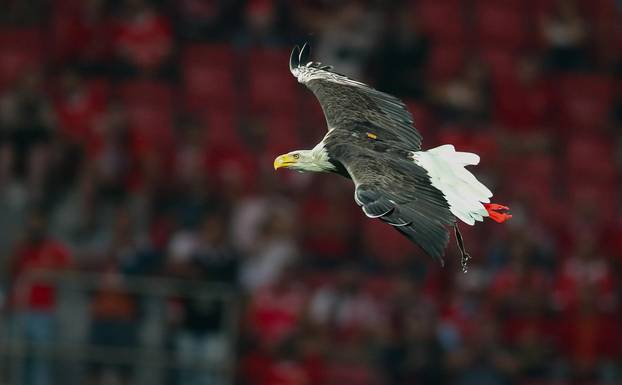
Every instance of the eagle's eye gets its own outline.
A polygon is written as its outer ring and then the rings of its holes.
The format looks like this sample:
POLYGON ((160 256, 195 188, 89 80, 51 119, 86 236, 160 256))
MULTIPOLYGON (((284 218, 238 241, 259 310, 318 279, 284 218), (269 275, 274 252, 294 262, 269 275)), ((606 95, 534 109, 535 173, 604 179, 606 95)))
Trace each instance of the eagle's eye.
POLYGON ((293 158, 297 160, 298 158, 299 160, 300 156, 298 153, 294 153, 296 154, 293 154, 293 158))

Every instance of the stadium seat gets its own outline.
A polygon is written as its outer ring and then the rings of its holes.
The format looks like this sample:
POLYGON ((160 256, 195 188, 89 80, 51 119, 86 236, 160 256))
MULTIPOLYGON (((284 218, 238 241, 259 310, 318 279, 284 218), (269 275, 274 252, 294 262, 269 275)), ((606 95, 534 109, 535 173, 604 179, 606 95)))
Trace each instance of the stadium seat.
POLYGON ((86 79, 82 80, 82 92, 79 98, 74 98, 73 95, 64 93, 59 88, 60 84, 52 84, 50 93, 53 97, 52 99, 58 125, 59 133, 64 140, 77 143, 85 143, 92 139, 95 134, 94 128, 107 108, 110 89, 109 84, 106 79, 98 78, 100 79, 86 79))
POLYGON ((149 80, 136 80, 123 83, 117 88, 117 91, 124 103, 134 105, 138 104, 143 105, 148 105, 168 109, 172 108, 174 97, 174 93, 172 88, 168 84, 161 82, 149 80))
POLYGON ((235 98, 236 92, 234 78, 234 74, 231 68, 221 67, 208 67, 198 64, 193 63, 185 66, 183 70, 184 97, 186 104, 190 109, 195 110, 209 109, 214 110, 222 108, 232 108, 235 104, 235 98))
POLYGON ((120 97, 126 110, 128 124, 134 152, 140 156, 157 152, 163 149, 169 149, 168 145, 173 142, 173 108, 174 92, 167 84, 155 81, 145 80, 138 80, 121 84, 117 88, 117 93, 120 97))
POLYGON ((576 129, 588 131, 602 131, 605 127, 613 102, 613 94, 614 88, 612 80, 606 76, 581 74, 563 76, 558 82, 558 94, 557 96, 559 113, 558 118, 559 126, 565 129, 576 129))
POLYGON ((230 109, 235 105, 236 95, 234 70, 235 72, 235 55, 229 47, 218 45, 192 45, 184 49, 181 62, 185 105, 192 110, 205 110, 206 108, 211 110, 230 109))
POLYGON ((231 46, 223 44, 189 44, 184 47, 181 56, 181 60, 184 65, 193 63, 213 67, 233 67, 236 63, 236 56, 231 46))
POLYGON ((449 79, 459 74, 464 67, 465 59, 465 50, 463 46, 459 45, 434 45, 431 50, 427 66, 428 75, 432 80, 440 81, 449 79))
POLYGON ((174 92, 168 84, 149 80, 139 80, 124 83, 118 86, 116 92, 120 98, 126 110, 127 118, 133 149, 136 155, 140 156, 156 153, 164 149, 170 150, 170 145, 173 141, 173 128, 174 92))
POLYGON ((459 125, 445 125, 438 129, 437 137, 437 141, 436 145, 449 144, 453 144, 458 151, 467 151, 470 144, 470 139, 467 133, 468 130, 464 127, 459 125))
POLYGON ((422 31, 436 44, 461 44, 466 42, 467 37, 463 10, 461 1, 446 1, 426 0, 417 2, 416 15, 422 31))
POLYGON ((617 18, 618 20, 621 16, 622 12, 621 12, 618 4, 616 4, 616 0, 580 0, 578 3, 581 10, 595 25, 603 21, 617 18))
POLYGON ((490 48, 488 49, 484 49, 480 51, 480 59, 488 66, 494 84, 497 85, 510 83, 516 81, 516 70, 517 56, 513 51, 503 48, 490 48))
MULTIPOLYGON (((295 114, 289 113, 275 113, 268 117, 267 122, 266 133, 267 145, 266 150, 268 154, 279 154, 288 152, 300 147, 300 140, 298 134, 298 120, 295 114)), ((320 140, 319 137, 316 142, 320 140)))
POLYGON ((498 149, 495 135, 487 128, 483 128, 475 130, 456 124, 446 124, 441 127, 436 129, 436 138, 432 137, 433 142, 429 142, 426 137, 425 143, 427 143, 426 147, 431 146, 437 146, 445 144, 453 144, 457 151, 463 151, 474 152, 483 157, 487 158, 489 162, 496 157, 498 149))
POLYGON ((234 110, 229 110, 223 109, 214 111, 210 110, 206 111, 203 115, 203 119, 206 123, 207 135, 207 140, 211 145, 222 146, 240 147, 242 143, 239 135, 238 128, 239 123, 236 119, 236 114, 234 110))
POLYGON ((374 298, 379 301, 388 300, 391 295, 393 294, 393 290, 395 286, 395 282, 390 276, 377 275, 373 276, 367 276, 365 280, 365 292, 372 296, 374 298))
POLYGON ((428 138, 435 132, 434 127, 435 124, 433 115, 425 104, 416 101, 410 100, 405 100, 406 105, 410 113, 412 114, 415 128, 421 133, 423 137, 428 138))
POLYGON ((4 28, 0 30, 0 91, 9 85, 27 71, 40 69, 44 61, 42 56, 41 31, 34 28, 24 28, 20 29, 4 28))
POLYGON ((506 182, 511 185, 512 192, 516 196, 531 202, 539 200, 549 202, 553 194, 554 186, 559 185, 560 181, 558 173, 559 167, 555 158, 547 154, 535 154, 533 155, 521 154, 520 155, 507 160, 503 163, 503 169, 507 170, 506 174, 511 174, 511 179, 506 182))
POLYGON ((289 52, 284 50, 270 49, 257 49, 252 51, 243 59, 246 64, 245 69, 247 70, 246 74, 248 78, 246 84, 249 88, 244 90, 251 109, 256 111, 260 110, 265 111, 295 111, 298 106, 298 100, 297 83, 295 79, 287 69, 287 64, 289 61, 289 52))
POLYGON ((416 253, 418 249, 406 238, 389 225, 385 224, 378 220, 364 220, 362 223, 363 228, 362 232, 363 244, 363 249, 368 256, 382 266, 387 265, 401 265, 407 262, 412 255, 416 253))
POLYGON ((523 7, 498 1, 492 1, 485 0, 478 1, 475 11, 475 25, 478 44, 482 47, 502 48, 510 50, 519 49, 525 46, 527 42, 526 15, 523 7))
POLYGON ((173 143, 173 121, 172 110, 156 107, 144 105, 129 105, 127 108, 127 117, 133 149, 138 156, 149 154, 165 149, 170 149, 170 144, 173 143))
POLYGON ((618 171, 616 166, 615 151, 612 141, 608 140, 604 137, 590 136, 576 136, 569 139, 566 148, 566 162, 569 174, 574 179, 579 179, 597 182, 614 183, 618 175, 618 171))
POLYGON ((317 99, 310 91, 304 90, 300 90, 300 112, 306 117, 299 122, 300 135, 301 145, 307 147, 311 147, 317 144, 318 140, 326 134, 327 130, 327 125, 323 111, 317 99))
POLYGON ((372 366, 354 361, 351 363, 346 361, 339 363, 332 363, 326 374, 328 384, 343 384, 372 385, 377 385, 381 383, 376 372, 372 366))

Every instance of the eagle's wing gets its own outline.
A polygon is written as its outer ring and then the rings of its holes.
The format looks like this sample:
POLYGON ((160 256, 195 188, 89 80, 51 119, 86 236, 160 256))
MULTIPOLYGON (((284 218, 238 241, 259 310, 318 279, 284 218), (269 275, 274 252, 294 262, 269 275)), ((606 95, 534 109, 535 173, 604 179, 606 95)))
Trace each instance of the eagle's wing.
POLYGON ((442 258, 449 239, 449 228, 455 224, 455 216, 451 213, 446 200, 441 191, 432 186, 428 173, 410 158, 412 152, 398 149, 383 141, 380 137, 376 139, 368 137, 364 127, 353 126, 348 129, 336 129, 328 133, 323 142, 332 159, 339 161, 347 170, 355 184, 355 200, 369 218, 377 218, 393 226, 408 238, 420 246, 426 253, 442 262, 442 258))
POLYGON ((421 146, 421 135, 413 126, 413 119, 403 102, 392 96, 374 89, 363 83, 350 79, 345 76, 332 71, 330 66, 325 66, 316 62, 305 62, 306 51, 306 45, 299 49, 297 45, 290 55, 290 70, 300 83, 304 84, 313 92, 320 103, 326 118, 329 131, 339 127, 345 127, 354 122, 366 122, 375 127, 375 133, 387 139, 393 139, 396 143, 400 142, 407 148, 414 151, 419 150, 421 146))

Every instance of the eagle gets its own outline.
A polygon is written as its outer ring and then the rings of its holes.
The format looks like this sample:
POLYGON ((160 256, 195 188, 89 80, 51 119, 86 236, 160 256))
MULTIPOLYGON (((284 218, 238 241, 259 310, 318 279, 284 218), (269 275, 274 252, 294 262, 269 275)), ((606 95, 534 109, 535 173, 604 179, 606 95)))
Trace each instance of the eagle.
POLYGON ((297 150, 278 156, 274 161, 274 170, 285 168, 303 172, 325 172, 338 174, 352 180, 355 186, 354 199, 367 217, 381 220, 394 228, 420 247, 424 252, 443 264, 445 251, 453 228, 462 258, 462 267, 466 272, 466 263, 470 257, 465 250, 463 240, 457 225, 457 219, 471 226, 487 217, 499 223, 511 218, 507 206, 491 203, 492 192, 464 167, 479 164, 480 157, 473 153, 456 151, 453 145, 448 144, 422 151, 422 136, 414 127, 413 118, 402 101, 395 97, 333 71, 332 67, 308 60, 309 52, 306 42, 301 48, 295 46, 290 56, 289 67, 294 77, 312 91, 319 102, 325 116, 328 132, 316 146, 308 150, 297 150))

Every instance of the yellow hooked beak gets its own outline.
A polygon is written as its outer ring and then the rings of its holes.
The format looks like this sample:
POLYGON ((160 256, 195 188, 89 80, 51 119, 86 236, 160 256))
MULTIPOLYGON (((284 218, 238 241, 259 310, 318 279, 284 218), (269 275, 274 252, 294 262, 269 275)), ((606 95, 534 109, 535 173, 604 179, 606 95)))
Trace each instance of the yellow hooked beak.
POLYGON ((274 168, 275 170, 280 169, 278 168, 288 167, 296 163, 297 161, 292 155, 288 154, 284 154, 277 157, 274 161, 274 168))

